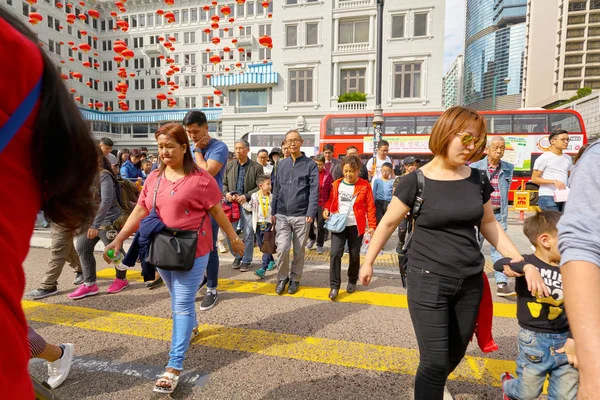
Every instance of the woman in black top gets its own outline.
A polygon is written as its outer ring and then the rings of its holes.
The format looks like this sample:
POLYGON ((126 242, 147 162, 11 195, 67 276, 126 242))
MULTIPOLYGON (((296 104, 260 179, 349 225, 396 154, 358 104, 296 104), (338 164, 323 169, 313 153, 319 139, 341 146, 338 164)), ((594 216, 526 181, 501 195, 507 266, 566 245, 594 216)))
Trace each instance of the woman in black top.
MULTIPOLYGON (((408 254, 408 305, 420 352, 420 361, 415 380, 415 400, 441 400, 447 378, 463 358, 475 325, 483 290, 483 269, 485 261, 477 241, 476 227, 480 226, 481 233, 503 256, 521 261, 522 257, 495 219, 489 199, 493 189, 487 178, 466 165, 469 160, 475 159, 483 152, 486 141, 485 121, 478 113, 462 107, 453 107, 445 112, 436 123, 430 137, 429 146, 435 158, 421 169, 425 177, 422 208, 417 219, 412 245, 408 254)), ((376 229, 360 272, 360 281, 367 286, 373 274, 373 262, 392 233, 412 208, 417 191, 417 174, 412 173, 402 179, 395 191, 387 212, 376 229)))

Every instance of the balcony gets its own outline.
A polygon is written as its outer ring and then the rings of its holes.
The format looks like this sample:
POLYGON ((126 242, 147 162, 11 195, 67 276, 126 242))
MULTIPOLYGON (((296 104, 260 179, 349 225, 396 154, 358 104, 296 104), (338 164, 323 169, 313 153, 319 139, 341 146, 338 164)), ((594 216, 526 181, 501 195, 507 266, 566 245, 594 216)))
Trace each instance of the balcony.
POLYGON ((370 7, 375 6, 375 0, 337 0, 337 9, 342 10, 346 10, 353 9, 370 7))
POLYGON ((237 39, 238 40, 236 44, 235 45, 239 47, 242 47, 248 45, 252 46, 253 44, 253 36, 249 35, 245 35, 243 36, 238 36, 237 39))
POLYGON ((352 53, 368 51, 370 50, 369 45, 369 43, 351 43, 347 44, 338 44, 337 47, 336 52, 345 53, 352 53))
POLYGON ((144 46, 144 52, 149 56, 155 56, 163 54, 163 46, 159 44, 149 44, 144 46))
POLYGON ((337 106, 338 111, 362 111, 366 110, 367 106, 367 102, 346 102, 342 103, 338 103, 337 106))

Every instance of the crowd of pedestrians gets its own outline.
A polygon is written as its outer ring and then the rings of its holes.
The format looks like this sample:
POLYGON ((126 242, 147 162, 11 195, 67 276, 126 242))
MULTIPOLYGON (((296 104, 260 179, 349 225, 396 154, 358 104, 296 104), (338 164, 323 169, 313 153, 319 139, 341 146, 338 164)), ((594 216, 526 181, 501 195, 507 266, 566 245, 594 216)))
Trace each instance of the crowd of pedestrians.
POLYGON ((172 332, 168 364, 152 390, 171 394, 177 387, 190 341, 199 333, 195 302, 200 287, 207 286, 200 310, 206 311, 216 306, 219 267, 218 236, 221 229, 234 256, 233 269, 250 271, 255 243, 263 253, 261 266, 255 273, 260 279, 277 267, 276 294, 299 292, 307 246, 323 253, 326 239, 330 235, 330 300, 336 300, 341 287, 341 260, 347 245, 349 256, 347 293, 372 282, 374 261, 391 235, 398 231, 402 244, 408 244, 408 306, 421 357, 415 379, 415 399, 442 399, 447 378, 462 360, 474 332, 483 351, 498 349, 491 336, 491 290, 483 271, 482 236, 491 244, 498 296, 516 295, 520 331, 515 333, 519 346, 516 377, 506 372, 501 377, 504 399, 529 399, 538 397, 548 374, 550 399, 594 399, 600 391, 600 290, 600 217, 597 205, 600 185, 596 171, 600 156, 600 145, 594 144, 582 151, 575 166, 565 151, 570 137, 565 130, 551 133, 548 150, 534 164, 532 181, 540 185, 539 204, 542 211, 525 220, 524 233, 534 247, 534 254, 521 255, 507 236, 508 194, 514 166, 502 160, 506 144, 500 136, 487 139, 485 121, 478 113, 462 107, 449 108, 436 122, 428 142, 434 158, 422 167, 416 157, 406 157, 396 178, 387 141, 379 141, 376 155, 363 164, 356 148, 349 147, 340 161, 329 144, 313 160, 302 153, 303 135, 294 129, 287 133, 280 149, 258 151, 257 162, 249 158, 249 142, 237 140, 233 161, 225 144, 210 136, 206 117, 201 111, 190 111, 181 122, 162 125, 154 135, 158 146, 157 158, 144 149, 121 149, 115 157, 112 153, 113 143, 106 137, 96 144, 50 60, 38 48, 36 36, 0 8, 0 50, 28 68, 18 70, 1 64, 4 91, 12 94, 0 99, 0 180, 13 189, 4 192, 0 216, 4 273, 0 285, 0 341, 8 344, 0 361, 0 390, 6 398, 22 398, 33 393, 27 362, 36 356, 48 362, 48 384, 54 389, 67 378, 74 353, 73 344, 49 344, 28 325, 20 303, 25 284, 22 266, 38 211, 42 210, 51 223, 52 247, 46 275, 38 288, 27 295, 34 300, 58 293, 57 281, 66 261, 74 271, 77 289, 67 297, 74 300, 97 294, 94 246, 100 239, 105 245, 104 259, 116 268, 116 276, 107 293, 117 293, 127 289, 126 270, 140 260, 147 282, 163 281, 171 296, 172 332), (174 239, 184 249, 175 258, 160 244, 174 239), (362 266, 359 253, 365 235, 372 236, 362 266), (57 148, 73 157, 54 158, 57 148), (135 233, 133 244, 125 250, 123 243, 135 233), (132 198, 127 194, 137 186, 142 190, 132 198), (510 291, 508 278, 515 278, 515 289, 510 291))

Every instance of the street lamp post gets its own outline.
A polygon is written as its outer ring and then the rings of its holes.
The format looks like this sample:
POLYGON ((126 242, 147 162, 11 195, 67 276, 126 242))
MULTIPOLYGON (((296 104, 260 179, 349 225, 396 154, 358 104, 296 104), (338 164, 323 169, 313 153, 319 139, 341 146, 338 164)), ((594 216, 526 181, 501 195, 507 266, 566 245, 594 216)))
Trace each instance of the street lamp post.
POLYGON ((375 167, 378 143, 382 140, 382 127, 384 123, 382 105, 382 61, 383 31, 383 14, 384 0, 377 0, 377 42, 376 65, 376 106, 374 112, 373 124, 374 128, 374 135, 373 148, 374 160, 373 164, 375 167))
MULTIPOLYGON (((495 111, 496 109, 496 94, 497 82, 498 76, 494 74, 493 87, 492 106, 492 111, 495 111)), ((511 79, 508 77, 507 77, 503 80, 505 84, 506 84, 510 83, 511 79)))

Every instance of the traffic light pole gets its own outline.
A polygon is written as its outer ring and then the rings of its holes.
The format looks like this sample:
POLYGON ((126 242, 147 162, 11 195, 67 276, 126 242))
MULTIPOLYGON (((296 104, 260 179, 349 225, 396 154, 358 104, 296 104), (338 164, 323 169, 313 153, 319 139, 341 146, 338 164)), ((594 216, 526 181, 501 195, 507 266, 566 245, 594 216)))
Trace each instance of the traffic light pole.
POLYGON ((376 106, 374 112, 373 124, 374 128, 374 143, 373 141, 374 167, 377 160, 377 152, 378 144, 382 139, 382 131, 384 120, 383 121, 382 98, 382 63, 383 55, 382 57, 383 35, 383 16, 384 0, 377 0, 377 42, 376 65, 376 106))

